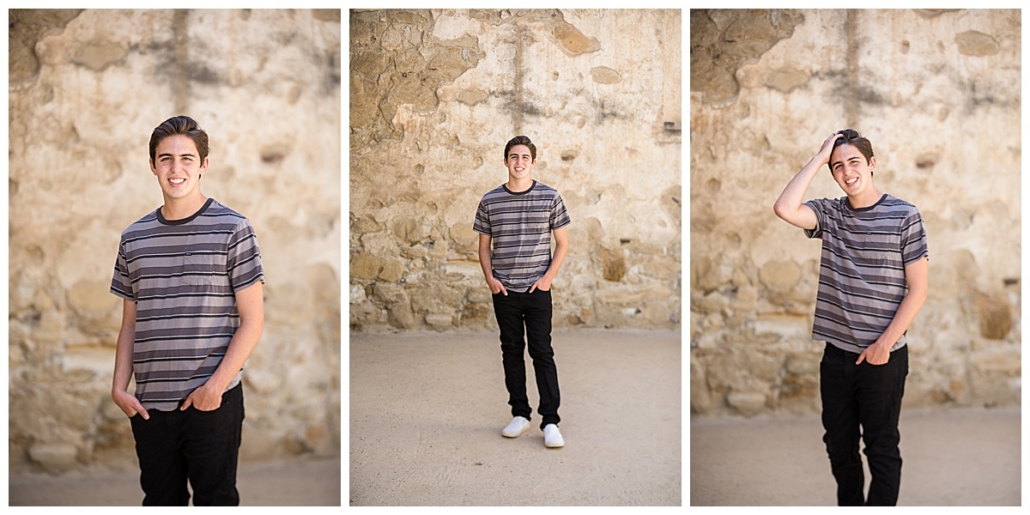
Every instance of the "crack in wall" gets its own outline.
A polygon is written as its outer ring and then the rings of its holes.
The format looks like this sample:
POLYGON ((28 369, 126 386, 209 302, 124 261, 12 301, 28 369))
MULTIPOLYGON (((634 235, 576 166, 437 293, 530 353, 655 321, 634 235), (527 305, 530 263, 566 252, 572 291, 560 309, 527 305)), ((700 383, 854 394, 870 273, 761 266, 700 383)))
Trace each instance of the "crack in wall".
POLYGON ((188 10, 177 9, 174 13, 173 21, 175 74, 172 82, 173 96, 176 113, 182 114, 186 113, 189 105, 188 94, 189 90, 188 77, 188 32, 187 21, 189 14, 188 10))
POLYGON ((847 129, 857 127, 859 110, 858 99, 859 64, 858 60, 857 25, 858 11, 853 9, 849 9, 846 16, 845 27, 845 33, 847 45, 846 54, 847 70, 846 81, 845 116, 847 129))
POLYGON ((523 68, 523 54, 524 50, 523 39, 523 29, 521 24, 515 23, 516 38, 515 61, 515 82, 514 87, 515 99, 513 111, 513 134, 518 135, 522 135, 523 117, 523 83, 524 79, 523 68))

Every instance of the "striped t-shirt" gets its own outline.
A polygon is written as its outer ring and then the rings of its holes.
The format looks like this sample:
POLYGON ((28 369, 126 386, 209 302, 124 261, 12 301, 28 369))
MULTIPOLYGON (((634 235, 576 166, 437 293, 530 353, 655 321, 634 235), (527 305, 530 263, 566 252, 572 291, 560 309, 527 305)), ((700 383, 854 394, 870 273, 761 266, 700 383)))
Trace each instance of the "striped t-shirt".
POLYGON ((478 207, 473 228, 477 232, 490 236, 492 241, 491 263, 494 277, 500 281, 507 291, 525 292, 546 273, 551 261, 551 231, 568 225, 571 221, 561 197, 556 190, 534 180, 530 188, 521 192, 511 192, 503 184, 484 195, 478 207))
MULTIPOLYGON (((159 208, 132 224, 122 233, 110 291, 125 299, 135 301, 137 309, 133 355, 133 368, 136 385, 135 394, 145 408, 166 411, 174 410, 195 389, 205 383, 219 365, 240 322, 234 293, 260 281, 264 281, 259 248, 254 231, 246 218, 211 198, 200 210, 188 218, 171 221, 164 219, 159 208)), ((242 370, 236 374, 227 389, 240 384, 242 370)))
MULTIPOLYGON (((927 237, 919 211, 911 204, 885 194, 873 206, 857 209, 852 208, 847 197, 812 200, 806 203, 816 214, 818 225, 814 230, 804 230, 808 238, 822 238, 821 266, 812 337, 816 340, 823 340, 846 351, 860 353, 878 339, 890 324, 907 292, 904 267, 928 255, 927 237)), ((890 350, 895 350, 907 344, 907 335, 903 334, 890 350)))

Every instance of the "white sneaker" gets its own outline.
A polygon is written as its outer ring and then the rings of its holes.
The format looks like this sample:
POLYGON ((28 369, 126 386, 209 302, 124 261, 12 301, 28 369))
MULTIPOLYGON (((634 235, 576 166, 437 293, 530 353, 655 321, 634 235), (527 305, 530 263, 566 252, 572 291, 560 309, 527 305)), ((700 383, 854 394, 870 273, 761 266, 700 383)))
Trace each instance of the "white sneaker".
POLYGON ((512 420, 501 432, 502 436, 510 438, 515 438, 520 436, 530 429, 530 421, 524 417, 516 416, 512 420))
POLYGON ((545 446, 549 448, 560 448, 564 446, 564 440, 557 425, 553 424, 548 424, 543 429, 545 446))

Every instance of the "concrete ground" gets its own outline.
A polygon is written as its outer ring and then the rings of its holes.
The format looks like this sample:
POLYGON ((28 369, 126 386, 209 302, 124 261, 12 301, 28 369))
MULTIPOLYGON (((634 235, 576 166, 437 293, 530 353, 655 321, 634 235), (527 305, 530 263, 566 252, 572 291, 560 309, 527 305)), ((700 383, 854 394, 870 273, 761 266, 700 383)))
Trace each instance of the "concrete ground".
MULTIPOLYGON (((341 460, 313 460, 292 462, 240 463, 236 484, 241 498, 241 506, 341 506, 341 460)), ((9 506, 140 506, 143 496, 139 483, 138 471, 128 472, 71 473, 55 476, 40 474, 13 477, 9 479, 9 506)))
POLYGON ((531 363, 527 357, 528 392, 534 411, 531 431, 517 439, 504 439, 499 432, 510 420, 497 333, 352 334, 350 338, 350 505, 433 506, 573 505, 578 506, 678 506, 682 504, 681 336, 679 331, 649 331, 563 330, 552 334, 561 391, 560 426, 566 442, 564 449, 545 449, 535 409, 537 398, 531 363))
MULTIPOLYGON (((690 423, 690 505, 695 506, 831 506, 836 504, 835 485, 822 441, 823 430, 818 416, 734 418, 706 418, 693 416, 690 423)), ((958 408, 950 410, 903 409, 900 422, 903 467, 898 506, 1019 506, 1021 502, 1021 465, 1020 410, 1016 408, 958 408)))

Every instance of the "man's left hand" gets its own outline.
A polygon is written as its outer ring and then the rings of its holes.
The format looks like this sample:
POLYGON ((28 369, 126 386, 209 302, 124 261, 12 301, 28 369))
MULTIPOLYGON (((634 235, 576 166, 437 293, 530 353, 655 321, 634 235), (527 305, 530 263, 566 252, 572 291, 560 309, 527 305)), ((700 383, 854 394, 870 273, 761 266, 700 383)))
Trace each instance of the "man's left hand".
POLYGON ((217 409, 221 406, 222 392, 209 387, 210 383, 206 383, 190 393, 180 410, 184 411, 192 405, 196 409, 200 411, 212 411, 217 409))
POLYGON ((892 345, 878 339, 875 343, 866 348, 860 355, 855 365, 861 364, 864 360, 865 361, 872 365, 883 365, 889 362, 890 354, 890 349, 892 345))
POLYGON ((530 288, 528 292, 531 293, 535 290, 538 289, 542 291, 549 291, 550 289, 552 280, 544 276, 533 283, 530 288))

